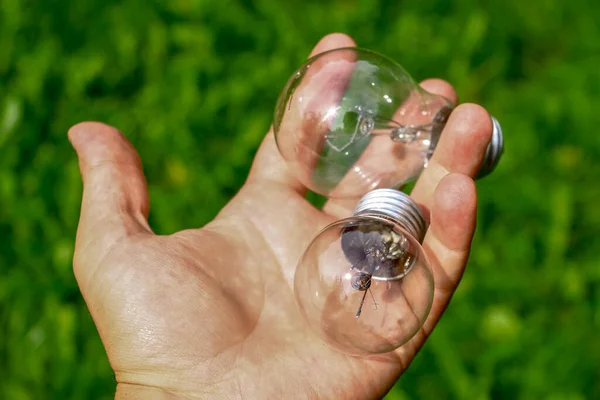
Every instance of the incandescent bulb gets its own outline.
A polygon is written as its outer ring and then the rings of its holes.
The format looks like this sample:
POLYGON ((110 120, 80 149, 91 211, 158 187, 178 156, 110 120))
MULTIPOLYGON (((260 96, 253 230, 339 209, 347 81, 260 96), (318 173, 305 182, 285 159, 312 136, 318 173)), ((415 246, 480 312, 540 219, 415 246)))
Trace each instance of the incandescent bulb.
POLYGON ((355 355, 368 355, 389 352, 404 344, 418 332, 428 315, 432 304, 434 291, 433 276, 427 257, 420 244, 426 229, 425 221, 419 208, 408 195, 394 189, 378 189, 368 193, 360 200, 352 217, 330 224, 312 241, 298 263, 294 279, 294 290, 297 303, 301 314, 313 331, 332 347, 344 353, 355 355))
MULTIPOLYGON (((290 78, 280 96, 275 110, 274 129, 277 145, 283 157, 298 174, 301 182, 310 190, 328 197, 357 198, 376 188, 397 188, 415 179, 427 165, 453 107, 447 98, 424 91, 399 64, 381 55, 360 48, 341 48, 319 54, 306 61, 290 78)), ((492 171, 499 160, 503 148, 502 133, 499 123, 492 117, 494 129, 493 137, 480 170, 480 178, 492 171)))

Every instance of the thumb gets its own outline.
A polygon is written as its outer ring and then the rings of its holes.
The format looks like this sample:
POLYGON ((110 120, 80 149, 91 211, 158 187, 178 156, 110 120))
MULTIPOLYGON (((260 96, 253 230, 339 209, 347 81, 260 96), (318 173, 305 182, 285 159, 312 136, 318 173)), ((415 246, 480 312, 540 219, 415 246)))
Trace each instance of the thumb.
POLYGON ((85 122, 74 126, 68 131, 68 136, 78 156, 80 169, 84 185, 80 219, 77 234, 74 262, 75 275, 79 280, 91 275, 91 270, 96 268, 112 247, 137 235, 152 234, 147 222, 149 207, 149 201, 146 181, 142 171, 141 160, 131 143, 115 128, 96 122, 85 122))

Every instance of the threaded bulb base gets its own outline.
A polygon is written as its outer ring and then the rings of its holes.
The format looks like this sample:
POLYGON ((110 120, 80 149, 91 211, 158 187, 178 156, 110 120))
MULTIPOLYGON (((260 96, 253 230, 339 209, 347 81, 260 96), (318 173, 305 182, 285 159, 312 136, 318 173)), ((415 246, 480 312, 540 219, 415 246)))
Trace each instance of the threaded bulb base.
POLYGON ((493 132, 491 140, 488 146, 481 166, 477 176, 477 179, 483 178, 489 174, 495 169, 499 162, 503 151, 503 138, 502 129, 498 121, 493 117, 491 117, 493 125, 493 132))
POLYGON ((406 194, 400 191, 392 189, 377 189, 369 192, 361 198, 354 212, 354 216, 373 214, 387 217, 398 223, 420 242, 423 240, 427 227, 424 217, 418 205, 406 194))

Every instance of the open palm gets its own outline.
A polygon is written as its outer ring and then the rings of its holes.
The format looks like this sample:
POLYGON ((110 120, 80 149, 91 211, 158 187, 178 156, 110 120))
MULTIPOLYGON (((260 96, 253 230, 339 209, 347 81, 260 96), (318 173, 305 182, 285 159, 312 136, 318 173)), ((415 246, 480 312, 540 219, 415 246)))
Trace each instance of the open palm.
MULTIPOLYGON (((405 370, 441 316, 463 272, 475 226, 476 195, 472 177, 476 175, 491 134, 491 122, 487 112, 477 105, 460 105, 453 113, 427 169, 419 179, 412 194, 432 222, 423 245, 431 261, 436 285, 433 308, 423 328, 409 343, 392 353, 370 358, 349 357, 331 350, 306 327, 297 310, 293 292, 293 275, 298 258, 316 233, 328 223, 351 214, 351 205, 331 201, 320 211, 304 200, 304 189, 280 157, 271 131, 266 137, 258 153, 246 184, 213 221, 201 229, 184 230, 169 236, 156 236, 148 225, 149 198, 138 153, 119 131, 99 123, 82 123, 69 130, 70 139, 78 154, 84 183, 83 201, 74 264, 76 277, 106 349, 117 380, 117 398, 288 398, 361 399, 382 397, 405 370)), ((337 33, 323 38, 312 53, 354 44, 349 37, 337 33)), ((447 83, 431 79, 421 85, 456 102, 456 94, 447 83)))

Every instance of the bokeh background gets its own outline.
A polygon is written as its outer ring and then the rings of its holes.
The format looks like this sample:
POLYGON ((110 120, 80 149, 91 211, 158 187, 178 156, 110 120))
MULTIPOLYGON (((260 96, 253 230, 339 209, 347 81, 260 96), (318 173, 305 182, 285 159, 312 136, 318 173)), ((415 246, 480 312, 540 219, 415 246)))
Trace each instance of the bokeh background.
POLYGON ((82 188, 75 156, 66 138, 67 128, 82 120, 100 120, 121 128, 140 151, 150 185, 152 208, 149 222, 157 233, 168 234, 183 228, 198 227, 209 221, 242 185, 255 152, 269 126, 279 90, 321 36, 338 30, 352 35, 360 45, 383 53, 399 61, 415 78, 440 77, 454 83, 462 101, 481 103, 503 123, 507 150, 498 170, 477 184, 480 196, 479 221, 468 271, 445 317, 413 364, 389 395, 387 399, 600 399, 600 129, 600 3, 591 0, 541 1, 510 0, 479 2, 471 0, 336 0, 332 1, 210 0, 42 1, 0 0, 0 399, 110 399, 116 384, 97 334, 74 280, 71 263, 82 188))

